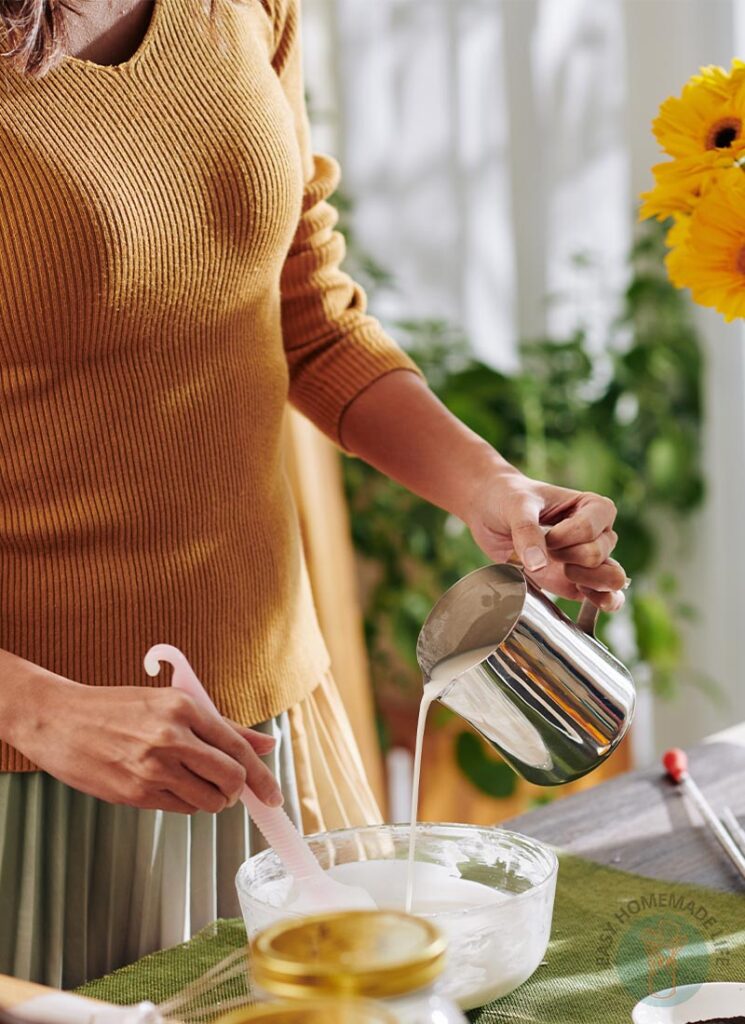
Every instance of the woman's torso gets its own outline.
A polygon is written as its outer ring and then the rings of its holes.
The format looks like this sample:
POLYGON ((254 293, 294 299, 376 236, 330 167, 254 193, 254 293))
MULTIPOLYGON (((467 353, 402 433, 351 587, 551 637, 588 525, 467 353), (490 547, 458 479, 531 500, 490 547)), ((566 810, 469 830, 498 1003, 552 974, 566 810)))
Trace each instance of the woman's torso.
POLYGON ((304 695, 327 664, 315 621, 282 463, 281 425, 287 394, 287 371, 281 339, 279 276, 301 210, 302 174, 291 111, 271 65, 272 25, 259 0, 218 0, 223 47, 212 37, 198 0, 158 0, 144 39, 131 59, 111 68, 70 57, 39 81, 2 68, 0 82, 0 646, 83 683, 147 683, 140 661, 148 644, 163 640, 181 645, 227 712, 246 721, 264 718, 304 695))

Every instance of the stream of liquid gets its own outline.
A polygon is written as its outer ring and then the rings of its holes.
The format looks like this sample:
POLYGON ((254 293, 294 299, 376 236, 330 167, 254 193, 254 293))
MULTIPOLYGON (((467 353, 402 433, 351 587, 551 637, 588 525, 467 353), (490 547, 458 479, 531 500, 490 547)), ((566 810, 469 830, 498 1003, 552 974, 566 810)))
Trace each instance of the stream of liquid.
POLYGON ((431 705, 444 691, 451 682, 464 672, 478 664, 494 651, 493 645, 483 648, 459 653, 442 661, 436 665, 425 682, 418 716, 412 784, 412 792, 405 909, 408 914, 412 911, 414 896, 414 869, 416 842, 416 827, 418 808, 423 742, 427 716, 431 705))

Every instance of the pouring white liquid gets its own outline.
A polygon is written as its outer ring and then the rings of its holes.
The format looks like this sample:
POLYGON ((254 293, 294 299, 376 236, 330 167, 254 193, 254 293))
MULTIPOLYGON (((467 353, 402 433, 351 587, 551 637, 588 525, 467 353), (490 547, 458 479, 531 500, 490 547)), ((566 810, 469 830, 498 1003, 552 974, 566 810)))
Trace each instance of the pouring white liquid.
POLYGON ((416 826, 418 808, 423 742, 426 721, 430 706, 444 691, 450 683, 461 674, 481 662, 493 652, 494 646, 485 647, 460 653, 445 659, 435 666, 423 688, 423 692, 418 716, 412 786, 412 797, 410 819, 410 831, 405 909, 408 914, 412 912, 414 893, 414 870, 416 835, 416 826))
MULTIPOLYGON (((417 727, 410 827, 404 843, 408 840, 408 859, 399 859, 393 851, 386 852, 390 842, 381 826, 381 851, 376 855, 376 843, 372 843, 369 854, 361 842, 357 859, 344 859, 325 870, 337 881, 365 889, 380 909, 402 909, 429 917, 444 933, 448 943, 448 963, 442 981, 442 993, 468 1011, 509 993, 534 973, 545 952, 549 937, 555 880, 532 895, 520 887, 485 880, 474 881, 461 875, 463 863, 504 864, 512 870, 519 861, 514 851, 501 852, 498 843, 481 862, 481 853, 468 848, 467 839, 461 849, 458 839, 446 844, 438 842, 431 858, 416 862, 416 826, 424 731, 429 707, 459 675, 483 661, 495 648, 486 646, 439 662, 424 686, 417 727)), ((246 887, 239 872, 238 888, 247 929, 251 935, 290 913, 296 913, 296 890, 291 876, 273 877, 259 888, 250 904, 244 901, 241 887, 246 887)))

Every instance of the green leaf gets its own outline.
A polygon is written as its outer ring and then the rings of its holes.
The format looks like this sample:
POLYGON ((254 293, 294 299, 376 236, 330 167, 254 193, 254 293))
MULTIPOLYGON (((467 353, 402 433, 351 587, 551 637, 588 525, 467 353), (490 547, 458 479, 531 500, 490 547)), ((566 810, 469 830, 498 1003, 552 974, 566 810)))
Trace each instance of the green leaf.
POLYGON ((444 727, 457 717, 455 712, 441 704, 438 701, 431 709, 429 713, 428 723, 431 727, 436 729, 444 727))
POLYGON ((388 724, 380 712, 376 712, 375 717, 375 722, 379 746, 384 753, 388 751, 391 746, 391 732, 388 724))
POLYGON ((482 740, 471 732, 461 732, 455 739, 456 761, 466 778, 483 793, 496 798, 505 798, 513 795, 517 786, 517 777, 511 768, 503 761, 487 754, 482 740))
POLYGON ((618 514, 614 528, 619 538, 617 547, 613 556, 623 564, 629 577, 635 579, 652 565, 658 545, 656 539, 647 525, 643 517, 643 512, 634 516, 625 511, 618 514))
POLYGON ((530 798, 528 805, 528 809, 536 809, 549 804, 555 800, 555 794, 547 791, 546 793, 540 794, 530 798))
POLYGON ((416 658, 416 645, 422 620, 414 619, 402 608, 394 611, 391 619, 392 637, 398 654, 411 668, 416 670, 418 666, 416 658))
POLYGON ((581 431, 574 438, 569 447, 568 454, 568 465, 567 483, 579 490, 593 490, 605 494, 613 494, 616 490, 616 480, 618 469, 617 455, 610 447, 606 438, 593 431, 581 431))
POLYGON ((638 650, 641 657, 657 666, 659 670, 670 671, 678 665, 682 648, 682 637, 673 619, 670 608, 659 593, 635 593, 632 602, 632 616, 635 627, 638 650))

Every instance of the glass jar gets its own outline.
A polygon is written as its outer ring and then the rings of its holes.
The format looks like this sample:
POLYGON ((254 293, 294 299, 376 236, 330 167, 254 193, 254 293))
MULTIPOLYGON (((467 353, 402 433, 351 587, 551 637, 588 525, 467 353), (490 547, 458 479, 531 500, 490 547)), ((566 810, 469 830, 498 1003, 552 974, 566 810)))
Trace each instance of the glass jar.
POLYGON ((440 931, 429 921, 397 911, 374 910, 370 911, 348 911, 282 921, 259 933, 251 944, 253 978, 257 987, 269 997, 290 1000, 332 996, 373 999, 389 1010, 400 1024, 464 1024, 466 1018, 454 1004, 436 993, 435 984, 445 965, 446 943, 440 931))
POLYGON ((352 1000, 328 997, 324 999, 267 1004, 235 1010, 224 1015, 217 1019, 213 1024, 397 1024, 396 1018, 382 1006, 366 1000, 352 1000))

